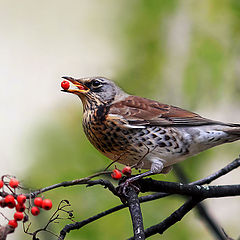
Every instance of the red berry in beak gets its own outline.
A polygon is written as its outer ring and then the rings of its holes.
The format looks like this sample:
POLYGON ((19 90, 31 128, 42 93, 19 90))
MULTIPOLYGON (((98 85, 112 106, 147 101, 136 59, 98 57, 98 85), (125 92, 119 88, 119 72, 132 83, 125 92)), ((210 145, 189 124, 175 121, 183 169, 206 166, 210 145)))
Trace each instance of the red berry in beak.
POLYGON ((70 86, 70 83, 67 81, 65 80, 61 82, 61 86, 64 90, 68 90, 70 86))

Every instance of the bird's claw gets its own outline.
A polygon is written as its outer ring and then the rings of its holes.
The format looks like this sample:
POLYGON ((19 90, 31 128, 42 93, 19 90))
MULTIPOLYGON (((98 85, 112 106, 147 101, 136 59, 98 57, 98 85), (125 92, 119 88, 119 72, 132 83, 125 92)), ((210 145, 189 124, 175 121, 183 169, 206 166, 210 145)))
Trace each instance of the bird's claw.
POLYGON ((120 183, 118 187, 117 186, 117 191, 120 197, 121 196, 125 198, 128 197, 128 187, 132 186, 131 187, 138 193, 140 192, 139 186, 138 188, 134 183, 135 179, 134 179, 129 178, 124 181, 125 182, 120 183))

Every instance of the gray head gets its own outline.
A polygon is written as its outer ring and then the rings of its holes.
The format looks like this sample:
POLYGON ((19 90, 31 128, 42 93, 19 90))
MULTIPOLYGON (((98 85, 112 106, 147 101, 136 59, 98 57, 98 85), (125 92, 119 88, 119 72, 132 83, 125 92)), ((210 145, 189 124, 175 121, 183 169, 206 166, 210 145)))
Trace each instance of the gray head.
POLYGON ((103 77, 94 77, 75 79, 71 77, 62 77, 65 79, 73 83, 77 88, 78 89, 73 89, 63 90, 66 92, 72 93, 78 95, 81 99, 83 103, 84 106, 90 104, 90 105, 94 105, 109 104, 122 98, 128 96, 128 94, 127 94, 120 89, 115 83, 103 77))

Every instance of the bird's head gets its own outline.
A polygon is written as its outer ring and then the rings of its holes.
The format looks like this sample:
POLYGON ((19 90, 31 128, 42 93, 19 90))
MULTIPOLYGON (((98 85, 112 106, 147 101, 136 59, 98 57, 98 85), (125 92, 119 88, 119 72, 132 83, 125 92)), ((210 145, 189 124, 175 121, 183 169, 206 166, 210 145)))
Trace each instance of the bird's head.
POLYGON ((62 77, 65 79, 71 82, 76 88, 77 89, 72 89, 64 90, 62 91, 72 93, 78 95, 81 99, 83 103, 84 106, 89 105, 94 105, 109 104, 115 100, 120 100, 121 98, 126 96, 127 94, 122 91, 115 83, 103 77, 94 77, 75 79, 71 77, 62 77))

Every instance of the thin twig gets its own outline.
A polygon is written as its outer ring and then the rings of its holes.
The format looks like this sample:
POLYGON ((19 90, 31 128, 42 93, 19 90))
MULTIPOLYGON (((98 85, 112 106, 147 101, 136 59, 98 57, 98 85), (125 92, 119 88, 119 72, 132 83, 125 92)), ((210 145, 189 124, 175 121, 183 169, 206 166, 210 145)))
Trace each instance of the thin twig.
MULTIPOLYGON (((202 203, 198 203, 200 204, 197 204, 196 208, 201 219, 203 220, 210 230, 215 237, 220 240, 227 240, 226 236, 223 231, 222 229, 217 222, 211 215, 204 204, 202 203)), ((177 165, 174 166, 174 170, 175 174, 178 178, 180 182, 186 183, 190 182, 189 181, 184 171, 181 167, 181 166, 177 164, 177 165)))
MULTIPOLYGON (((66 234, 72 230, 76 230, 88 224, 110 214, 128 207, 128 206, 124 204, 121 204, 117 206, 109 209, 93 216, 89 218, 79 222, 77 222, 73 224, 69 224, 67 225, 61 230, 59 240, 63 240, 65 238, 66 234)), ((168 196, 168 194, 162 193, 154 193, 156 194, 152 194, 145 196, 139 197, 139 202, 142 203, 148 202, 151 201, 156 200, 165 196, 168 196)))
POLYGON ((65 239, 66 234, 73 230, 79 229, 84 226, 94 221, 112 213, 127 207, 127 206, 122 204, 115 207, 102 212, 91 217, 80 222, 77 222, 72 224, 68 224, 61 230, 60 235, 58 239, 58 240, 62 240, 65 239))
POLYGON ((103 175, 103 173, 105 174, 109 174, 109 172, 100 172, 102 173, 95 174, 89 177, 78 179, 70 181, 66 181, 56 184, 40 189, 30 193, 31 194, 26 195, 28 199, 29 197, 33 198, 42 193, 45 192, 61 187, 67 187, 77 185, 84 185, 86 184, 87 186, 99 184, 102 185, 107 188, 115 194, 113 195, 116 195, 116 191, 113 185, 110 181, 102 179, 100 179, 95 181, 91 181, 90 179, 96 176, 103 175))
POLYGON ((228 164, 224 167, 216 172, 202 179, 192 182, 191 184, 201 185, 204 184, 208 184, 222 176, 225 175, 231 171, 239 167, 240 165, 240 157, 239 157, 233 161, 232 162, 228 164))
MULTIPOLYGON (((145 230, 145 236, 146 238, 158 233, 162 234, 162 233, 177 222, 181 220, 186 214, 200 202, 203 200, 200 198, 192 198, 185 203, 178 209, 175 211, 168 217, 160 223, 153 226, 145 230)), ((128 239, 130 240, 134 240, 134 238, 132 237, 128 239)))

